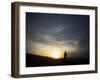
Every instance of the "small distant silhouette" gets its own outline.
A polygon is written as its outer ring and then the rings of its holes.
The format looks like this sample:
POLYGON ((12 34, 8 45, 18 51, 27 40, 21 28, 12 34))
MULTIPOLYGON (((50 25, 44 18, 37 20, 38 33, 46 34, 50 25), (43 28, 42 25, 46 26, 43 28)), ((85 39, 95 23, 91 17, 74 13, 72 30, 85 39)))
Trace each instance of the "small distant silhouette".
POLYGON ((67 55, 66 50, 64 54, 64 59, 67 59, 67 55))

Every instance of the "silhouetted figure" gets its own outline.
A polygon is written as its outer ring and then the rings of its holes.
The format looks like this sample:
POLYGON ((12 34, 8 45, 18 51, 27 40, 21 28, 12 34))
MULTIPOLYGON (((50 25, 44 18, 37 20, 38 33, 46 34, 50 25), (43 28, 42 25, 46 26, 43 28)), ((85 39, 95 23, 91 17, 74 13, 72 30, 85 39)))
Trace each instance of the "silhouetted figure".
POLYGON ((67 54, 65 50, 64 55, 63 63, 64 65, 67 64, 68 60, 67 58, 67 54))
POLYGON ((66 50, 64 54, 64 59, 67 59, 67 55, 66 50))

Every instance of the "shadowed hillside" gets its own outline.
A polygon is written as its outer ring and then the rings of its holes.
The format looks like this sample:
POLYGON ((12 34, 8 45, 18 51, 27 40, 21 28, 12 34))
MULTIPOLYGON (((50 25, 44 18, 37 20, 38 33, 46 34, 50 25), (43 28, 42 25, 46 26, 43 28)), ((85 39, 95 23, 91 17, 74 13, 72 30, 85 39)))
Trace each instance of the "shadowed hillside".
POLYGON ((47 57, 40 56, 32 54, 26 53, 26 67, 33 67, 46 66, 52 66, 65 65, 74 65, 85 64, 89 64, 89 59, 87 58, 75 58, 61 59, 55 59, 47 57))

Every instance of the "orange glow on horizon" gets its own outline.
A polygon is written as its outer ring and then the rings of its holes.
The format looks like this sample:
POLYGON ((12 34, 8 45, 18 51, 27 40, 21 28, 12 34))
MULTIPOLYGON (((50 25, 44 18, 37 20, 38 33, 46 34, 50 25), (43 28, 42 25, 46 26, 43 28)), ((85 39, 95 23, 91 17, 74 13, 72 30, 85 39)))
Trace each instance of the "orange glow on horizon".
POLYGON ((61 53, 58 51, 53 51, 52 56, 52 57, 56 59, 61 58, 61 53))
POLYGON ((70 47, 62 48, 55 46, 57 47, 49 46, 43 46, 43 47, 30 50, 32 51, 30 52, 29 53, 42 56, 47 57, 48 57, 52 58, 57 59, 63 58, 65 50, 70 56, 70 53, 76 50, 76 48, 70 47))

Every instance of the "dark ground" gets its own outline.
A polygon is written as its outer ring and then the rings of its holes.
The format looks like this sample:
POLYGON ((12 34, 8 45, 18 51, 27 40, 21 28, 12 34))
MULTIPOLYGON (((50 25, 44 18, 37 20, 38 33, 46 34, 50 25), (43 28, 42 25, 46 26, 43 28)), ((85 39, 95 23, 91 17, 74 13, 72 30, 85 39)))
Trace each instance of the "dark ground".
POLYGON ((46 66, 52 66, 65 65, 76 65, 85 64, 89 64, 89 58, 75 58, 61 59, 55 59, 47 57, 39 56, 27 53, 26 54, 26 67, 33 67, 46 66))

